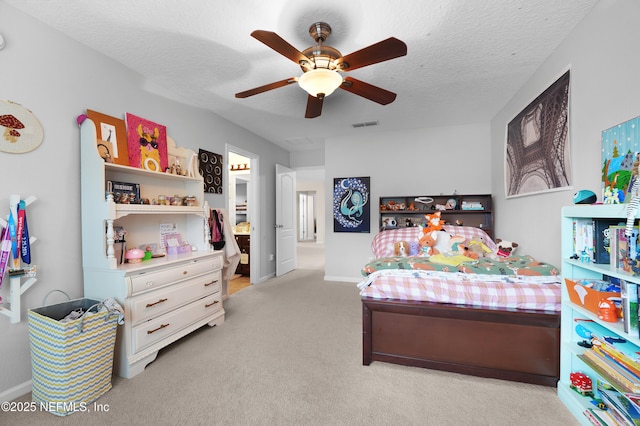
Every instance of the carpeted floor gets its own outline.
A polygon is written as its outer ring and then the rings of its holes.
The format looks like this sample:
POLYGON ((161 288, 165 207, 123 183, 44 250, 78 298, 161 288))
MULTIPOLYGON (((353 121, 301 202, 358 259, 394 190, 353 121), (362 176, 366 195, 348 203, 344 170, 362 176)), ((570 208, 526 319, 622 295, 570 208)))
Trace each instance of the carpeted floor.
MULTIPOLYGON (((554 388, 482 378, 376 362, 367 367, 362 365, 361 308, 357 289, 353 283, 327 282, 323 280, 324 269, 299 268, 291 273, 242 290, 225 302, 226 322, 214 328, 204 327, 162 350, 156 360, 141 374, 131 379, 114 378, 112 389, 95 402, 109 411, 95 412, 93 404, 88 405, 90 412, 79 412, 63 418, 42 411, 13 413, 0 412, 0 425, 86 425, 92 423, 104 425, 462 425, 573 425, 578 423, 558 399, 554 388)), ((323 249, 311 246, 308 251, 316 256, 299 262, 299 266, 316 265, 323 249)), ((28 393, 20 401, 31 401, 28 393)))

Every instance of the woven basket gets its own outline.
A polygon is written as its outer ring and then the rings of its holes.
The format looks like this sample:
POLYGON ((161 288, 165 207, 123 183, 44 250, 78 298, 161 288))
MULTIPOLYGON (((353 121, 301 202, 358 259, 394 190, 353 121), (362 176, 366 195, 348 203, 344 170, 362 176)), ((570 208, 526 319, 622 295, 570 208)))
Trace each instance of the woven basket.
POLYGON ((112 368, 118 316, 102 307, 100 301, 85 298, 29 310, 28 323, 32 362, 32 401, 39 403, 40 408, 56 415, 63 416, 88 409, 87 405, 111 389, 112 368), (83 309, 84 315, 77 319, 66 322, 61 321, 68 313, 79 308, 83 309))

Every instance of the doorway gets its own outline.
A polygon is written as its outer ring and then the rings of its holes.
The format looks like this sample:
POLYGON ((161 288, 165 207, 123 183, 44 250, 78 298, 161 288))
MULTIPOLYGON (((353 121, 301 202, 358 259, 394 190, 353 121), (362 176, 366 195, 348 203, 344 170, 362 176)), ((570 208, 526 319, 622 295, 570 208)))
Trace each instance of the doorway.
POLYGON ((234 282, 239 279, 248 285, 257 283, 260 277, 259 249, 258 238, 251 237, 259 235, 259 216, 257 209, 259 205, 258 182, 259 157, 255 154, 227 144, 228 167, 224 168, 227 174, 228 189, 226 202, 228 214, 240 252, 240 261, 229 287, 238 287, 240 281, 234 282))
POLYGON ((316 191, 298 191, 297 194, 298 216, 297 220, 298 224, 298 242, 304 242, 315 241, 317 237, 317 233, 316 200, 316 191))

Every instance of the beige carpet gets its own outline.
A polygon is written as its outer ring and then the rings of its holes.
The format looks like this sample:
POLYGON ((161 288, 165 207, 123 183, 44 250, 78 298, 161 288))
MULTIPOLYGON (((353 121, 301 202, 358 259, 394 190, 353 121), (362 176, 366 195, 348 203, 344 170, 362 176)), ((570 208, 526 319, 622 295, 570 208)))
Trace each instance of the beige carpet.
MULTIPOLYGON (((287 275, 244 289, 226 301, 227 321, 219 327, 204 327, 161 351, 157 359, 141 374, 132 379, 113 378, 113 389, 98 399, 97 403, 109 408, 108 412, 76 413, 61 419, 47 412, 24 413, 0 413, 0 424, 13 425, 224 425, 569 425, 578 424, 558 399, 554 388, 466 376, 438 371, 373 362, 370 366, 362 366, 361 311, 358 293, 354 283, 323 282, 323 269, 298 269, 287 275)), ((316 265, 323 253, 321 247, 301 247, 302 255, 311 254, 298 265, 316 265)), ((20 399, 30 402, 30 394, 20 399)))

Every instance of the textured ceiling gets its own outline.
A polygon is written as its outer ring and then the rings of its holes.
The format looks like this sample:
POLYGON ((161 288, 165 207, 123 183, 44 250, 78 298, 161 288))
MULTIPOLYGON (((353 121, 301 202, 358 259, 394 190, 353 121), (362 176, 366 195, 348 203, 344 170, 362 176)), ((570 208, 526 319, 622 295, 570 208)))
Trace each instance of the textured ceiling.
POLYGON ((598 0, 362 0, 268 0, 211 1, 207 0, 4 0, 15 7, 140 73, 146 78, 144 90, 210 110, 291 151, 321 148, 325 138, 366 132, 485 122, 494 116, 593 7, 598 0), (392 36, 403 40, 408 46, 408 55, 348 72, 352 77, 397 93, 396 102, 383 106, 339 89, 325 99, 322 115, 314 119, 304 119, 307 94, 295 84, 243 99, 235 99, 234 93, 302 74, 299 66, 251 37, 250 33, 257 29, 274 31, 300 51, 315 44, 308 34, 308 27, 316 21, 329 22, 333 31, 327 42, 345 55, 392 36), (353 128, 352 123, 379 121, 376 127, 353 128))

